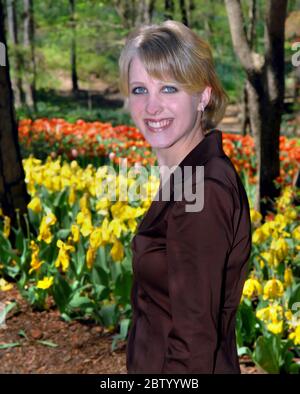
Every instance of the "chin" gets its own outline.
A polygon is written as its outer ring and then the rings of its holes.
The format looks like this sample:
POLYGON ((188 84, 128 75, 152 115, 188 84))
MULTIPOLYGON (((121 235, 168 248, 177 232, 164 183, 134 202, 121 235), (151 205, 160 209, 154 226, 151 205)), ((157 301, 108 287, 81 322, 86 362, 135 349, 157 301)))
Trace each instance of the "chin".
POLYGON ((147 142, 151 145, 152 149, 164 149, 168 148, 173 145, 173 142, 163 142, 155 141, 151 141, 151 139, 148 139, 147 142))

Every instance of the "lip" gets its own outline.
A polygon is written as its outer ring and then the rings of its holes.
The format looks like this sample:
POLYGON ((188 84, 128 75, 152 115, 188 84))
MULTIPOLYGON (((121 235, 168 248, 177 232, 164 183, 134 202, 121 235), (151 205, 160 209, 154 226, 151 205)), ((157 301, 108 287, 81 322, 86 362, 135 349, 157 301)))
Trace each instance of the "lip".
POLYGON ((159 122, 166 120, 173 120, 173 118, 165 118, 159 119, 145 118, 144 121, 159 122))
POLYGON ((167 129, 171 126, 173 122, 173 118, 166 118, 159 120, 153 120, 148 118, 144 120, 146 125, 147 129, 154 133, 162 132, 163 131, 167 129), (154 128, 150 126, 147 122, 148 121, 156 122, 165 121, 165 120, 169 121, 169 124, 166 126, 165 126, 158 128, 154 128))

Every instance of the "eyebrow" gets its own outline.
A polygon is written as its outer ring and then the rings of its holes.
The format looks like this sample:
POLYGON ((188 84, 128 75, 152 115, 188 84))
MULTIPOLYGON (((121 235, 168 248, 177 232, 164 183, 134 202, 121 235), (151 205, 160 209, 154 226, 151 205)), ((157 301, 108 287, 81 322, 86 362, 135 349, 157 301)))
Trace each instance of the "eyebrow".
POLYGON ((130 83, 130 85, 133 84, 143 84, 143 82, 135 81, 134 81, 130 83))
MULTIPOLYGON (((129 85, 136 84, 145 84, 145 82, 138 81, 134 81, 129 83, 131 84, 129 85)), ((157 84, 160 84, 171 83, 175 84, 177 82, 173 81, 175 82, 171 81, 162 81, 157 84)))

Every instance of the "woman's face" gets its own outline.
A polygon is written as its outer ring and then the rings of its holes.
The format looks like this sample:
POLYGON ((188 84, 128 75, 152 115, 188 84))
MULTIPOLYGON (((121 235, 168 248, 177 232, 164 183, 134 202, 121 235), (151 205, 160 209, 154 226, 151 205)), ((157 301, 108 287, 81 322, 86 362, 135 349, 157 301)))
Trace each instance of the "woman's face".
MULTIPOLYGON (((201 94, 191 95, 181 89, 176 82, 166 82, 154 79, 149 76, 137 55, 132 60, 129 72, 129 107, 132 119, 149 144, 154 148, 168 148, 183 138, 185 140, 190 132, 195 128, 195 124, 198 113, 197 108, 200 102, 201 94)), ((197 125, 198 132, 199 134, 199 125, 197 125)))

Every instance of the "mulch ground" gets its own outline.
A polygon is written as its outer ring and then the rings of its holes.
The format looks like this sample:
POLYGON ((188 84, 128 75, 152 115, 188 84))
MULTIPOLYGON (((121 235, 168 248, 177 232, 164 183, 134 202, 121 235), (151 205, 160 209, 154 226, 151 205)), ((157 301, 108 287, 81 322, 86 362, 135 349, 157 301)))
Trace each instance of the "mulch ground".
MULTIPOLYGON (((91 374, 126 374, 126 342, 120 342, 115 351, 111 351, 111 347, 113 334, 95 323, 74 321, 66 322, 61 318, 58 310, 54 308, 42 312, 34 311, 20 295, 16 289, 0 293, 0 300, 2 304, 17 301, 18 307, 13 309, 6 317, 4 325, 0 326, 0 346, 4 344, 18 343, 18 346, 0 349, 0 373, 34 373, 91 374)), ((243 374, 261 373, 249 358, 243 356, 240 360, 241 370, 243 374)))

